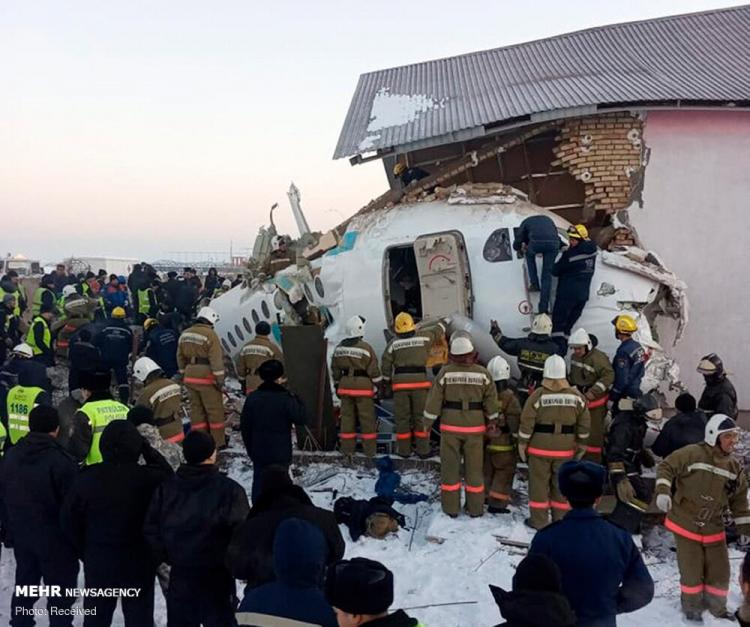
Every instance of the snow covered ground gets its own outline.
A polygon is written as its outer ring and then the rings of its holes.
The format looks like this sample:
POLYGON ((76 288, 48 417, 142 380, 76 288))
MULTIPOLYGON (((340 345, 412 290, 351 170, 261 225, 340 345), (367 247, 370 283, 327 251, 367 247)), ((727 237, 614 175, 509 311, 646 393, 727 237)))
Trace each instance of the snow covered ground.
MULTIPOLYGON (((497 625, 502 619, 488 589, 488 583, 509 589, 515 567, 523 557, 523 549, 500 545, 494 536, 502 536, 521 541, 529 541, 534 533, 524 526, 525 508, 513 506, 511 514, 472 519, 465 515, 453 520, 441 514, 439 500, 415 505, 395 505, 405 516, 409 527, 382 541, 368 538, 353 542, 344 526, 342 532, 347 542, 346 557, 363 556, 383 562, 394 572, 396 585, 394 608, 420 608, 408 611, 429 627, 483 627, 497 625), (463 604, 424 608, 420 606, 450 603, 463 604), (428 537, 444 538, 442 545, 429 541, 428 537)), ((679 607, 679 581, 674 553, 669 550, 670 534, 656 528, 646 539, 645 559, 656 582, 656 597, 650 605, 637 613, 620 616, 618 624, 625 627, 668 626, 684 625, 679 607)), ((374 496, 375 471, 341 467, 332 477, 319 481, 330 474, 331 466, 321 463, 295 469, 296 481, 307 488, 316 505, 331 509, 334 495, 367 498, 374 496)), ((3 549, 0 565, 0 624, 7 624, 14 577, 13 551, 3 549)), ((239 438, 235 437, 228 469, 230 475, 250 491, 252 470, 239 445, 239 438)), ((427 473, 413 471, 404 473, 403 485, 427 494, 436 494, 437 478, 427 473)), ((732 588, 729 598, 729 608, 735 608, 740 602, 737 574, 743 553, 731 550, 732 588)), ((156 626, 166 626, 165 604, 161 592, 156 590, 156 626)), ((705 614, 706 626, 728 625, 705 614)), ((518 480, 515 487, 520 494, 526 494, 525 482, 518 480)), ((123 625, 118 609, 113 625, 123 625)), ((39 619, 38 625, 47 625, 46 619, 39 619)), ((74 623, 82 626, 82 619, 74 623)))

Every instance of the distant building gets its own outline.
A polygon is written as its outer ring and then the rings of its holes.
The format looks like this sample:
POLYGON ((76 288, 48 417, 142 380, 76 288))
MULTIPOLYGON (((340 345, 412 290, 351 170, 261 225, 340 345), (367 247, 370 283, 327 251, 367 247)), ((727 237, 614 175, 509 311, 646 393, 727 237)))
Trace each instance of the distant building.
MULTIPOLYGON (((750 362, 746 355, 750 296, 745 275, 750 244, 750 219, 748 215, 750 142, 750 6, 738 7, 595 28, 522 44, 364 74, 360 77, 334 156, 349 157, 353 164, 375 159, 383 161, 391 189, 379 202, 457 182, 504 182, 526 192, 533 203, 547 207, 574 222, 585 222, 604 245, 611 236, 613 216, 635 227, 634 238, 659 252, 665 264, 689 284, 690 320, 681 343, 672 351, 682 366, 683 380, 695 394, 703 383, 694 368, 702 354, 718 352, 738 383, 750 380, 750 362), (392 172, 397 163, 426 170, 431 176, 405 188, 392 172)), ((750 410, 750 395, 738 385, 741 408, 750 410)), ((674 329, 663 329, 664 338, 672 338, 674 329)))

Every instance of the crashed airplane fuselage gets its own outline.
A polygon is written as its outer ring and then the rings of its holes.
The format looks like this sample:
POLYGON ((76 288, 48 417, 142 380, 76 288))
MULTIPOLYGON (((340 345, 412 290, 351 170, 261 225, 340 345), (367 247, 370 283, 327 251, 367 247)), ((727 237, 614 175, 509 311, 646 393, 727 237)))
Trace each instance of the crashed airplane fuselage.
MULTIPOLYGON (((501 353, 487 333, 491 319, 498 320, 506 336, 526 335, 536 303, 526 288, 525 262, 512 251, 514 231, 527 216, 543 214, 553 218, 564 242, 568 221, 529 202, 522 193, 499 185, 497 193, 475 197, 459 188, 444 199, 414 202, 358 214, 351 219, 340 244, 303 270, 288 268, 280 277, 256 287, 237 287, 211 303, 222 316, 217 328, 225 350, 234 357, 253 336, 253 328, 260 319, 272 324, 277 340, 284 313, 278 285, 283 283, 285 292, 295 291, 323 312, 328 321, 326 333, 331 349, 342 339, 345 322, 356 313, 367 318, 366 339, 380 355, 387 341, 383 330, 390 328, 395 315, 405 309, 423 320, 452 316, 452 329, 466 329, 472 332, 482 363, 501 353)), ((600 348, 612 356, 617 346, 610 320, 619 313, 628 313, 639 319, 639 338, 651 352, 650 375, 643 384, 653 388, 657 381, 676 382, 678 372, 661 347, 674 338, 655 339, 653 331, 656 317, 666 315, 687 320, 684 284, 659 264, 654 254, 642 262, 625 250, 616 252, 600 251, 587 305, 577 324, 597 336, 600 348)))

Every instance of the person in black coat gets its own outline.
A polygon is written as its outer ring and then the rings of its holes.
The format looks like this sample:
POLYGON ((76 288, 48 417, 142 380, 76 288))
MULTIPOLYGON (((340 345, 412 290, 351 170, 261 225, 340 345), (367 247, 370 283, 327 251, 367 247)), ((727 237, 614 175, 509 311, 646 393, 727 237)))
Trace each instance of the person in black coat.
POLYGON ((227 627, 235 625, 234 609, 236 604, 234 580, 225 565, 227 549, 234 530, 247 518, 249 510, 247 496, 242 486, 221 474, 216 464, 216 451, 214 440, 206 433, 193 431, 188 434, 183 443, 183 452, 187 462, 178 469, 176 476, 158 487, 149 507, 143 529, 157 561, 171 565, 170 583, 167 594, 168 625, 172 627, 195 626, 202 624, 206 627, 227 627))
POLYGON ((561 255, 559 259, 552 268, 552 275, 558 277, 558 282, 552 315, 553 329, 553 334, 560 334, 567 338, 570 334, 574 325, 580 317, 589 298, 590 286, 594 273, 598 251, 596 243, 588 239, 588 231, 585 226, 579 224, 568 228, 569 246, 561 255))
MULTIPOLYGON (((6 453, 3 460, 0 500, 3 504, 3 525, 13 546, 16 563, 15 586, 35 586, 41 583, 69 588, 76 587, 79 564, 73 547, 61 532, 60 515, 63 502, 76 476, 77 465, 56 440, 59 429, 59 415, 55 409, 45 406, 37 406, 29 413, 29 433, 6 453)), ((23 616, 23 610, 31 610, 38 597, 32 596, 18 596, 14 594, 11 603, 11 625, 20 627, 34 625, 33 616, 23 616)), ((49 596, 47 603, 47 609, 67 610, 74 604, 75 597, 49 596)), ((72 626, 74 617, 50 613, 50 626, 72 626)))
POLYGON ((333 512, 315 506, 302 488, 292 483, 286 467, 271 466, 264 471, 263 488, 247 519, 235 532, 227 553, 227 564, 235 578, 246 581, 246 591, 275 580, 272 554, 274 537, 281 522, 290 518, 297 518, 313 524, 321 530, 325 538, 327 547, 326 564, 330 564, 344 556, 345 543, 333 512))
POLYGON ((114 308, 113 317, 94 339, 93 343, 99 349, 105 369, 113 371, 117 383, 119 400, 123 403, 128 403, 130 392, 127 368, 133 348, 133 334, 125 319, 125 312, 123 308, 114 308))
POLYGON ((702 442, 704 439, 707 416, 696 408, 696 399, 688 393, 683 393, 676 398, 675 403, 676 414, 667 421, 651 447, 652 452, 661 458, 665 458, 675 451, 687 445, 702 442))
POLYGON ((545 555, 556 563, 561 572, 563 590, 577 617, 577 627, 615 627, 617 614, 633 612, 651 603, 654 592, 654 583, 630 534, 602 517, 593 507, 595 502, 602 494, 606 471, 601 465, 584 461, 569 461, 562 465, 557 476, 561 492, 568 500, 572 508, 562 520, 555 522, 535 534, 529 549, 529 555, 545 555))
POLYGON ((548 313, 552 279, 552 269, 561 244, 555 223, 549 216, 540 214, 527 217, 521 223, 517 231, 513 244, 514 249, 525 256, 528 270, 529 288, 531 292, 540 291, 539 313, 548 313), (540 283, 537 266, 537 255, 542 255, 542 274, 540 283))
POLYGON ((263 363, 258 369, 258 374, 263 382, 259 387, 248 395, 244 404, 240 420, 241 433, 246 450, 253 463, 252 499, 254 503, 260 493, 263 470, 269 466, 290 466, 292 459, 291 431, 294 425, 300 426, 306 424, 306 415, 304 406, 301 400, 281 385, 285 369, 280 361, 273 359, 263 363))
MULTIPOLYGON (((61 517, 63 530, 74 545, 84 564, 86 588, 137 588, 141 590, 136 598, 121 597, 122 611, 126 626, 152 625, 154 605, 154 580, 157 566, 142 532, 144 518, 152 496, 158 486, 173 474, 171 468, 164 458, 148 444, 131 422, 117 419, 106 426, 101 437, 100 446, 103 462, 84 468, 77 477, 67 497, 61 517), (138 463, 141 455, 146 462, 145 466, 138 463)), ((117 597, 85 597, 84 608, 94 610, 94 614, 85 617, 84 626, 110 626, 117 603, 117 597)))
POLYGON ((494 599, 506 621, 495 627, 569 627, 575 625, 576 617, 567 599, 563 594, 560 570, 552 560, 542 555, 529 555, 520 562, 512 579, 512 591, 506 591, 493 585, 489 586, 494 599))
POLYGON ((69 369, 68 376, 68 393, 72 396, 75 390, 80 390, 81 386, 82 373, 86 372, 90 373, 100 371, 104 368, 102 361, 101 353, 98 347, 93 344, 92 339, 92 323, 81 328, 71 339, 68 352, 69 369))
POLYGON ((714 414, 724 414, 733 419, 737 419, 738 413, 737 396, 735 388, 728 378, 721 359, 715 352, 703 357, 698 365, 697 371, 704 376, 705 386, 697 406, 710 417, 714 414))
POLYGON ((162 325, 159 320, 151 318, 144 323, 144 332, 141 342, 141 352, 158 364, 167 378, 172 378, 178 371, 177 359, 178 335, 175 330, 166 325, 162 325))

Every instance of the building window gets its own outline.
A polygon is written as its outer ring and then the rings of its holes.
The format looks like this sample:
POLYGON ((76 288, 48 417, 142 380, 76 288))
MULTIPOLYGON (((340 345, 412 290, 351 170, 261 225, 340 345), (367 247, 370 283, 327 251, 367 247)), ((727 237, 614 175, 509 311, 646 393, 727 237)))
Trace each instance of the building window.
POLYGON ((486 242, 483 249, 483 256, 485 260, 491 263, 509 261, 513 259, 512 243, 510 239, 510 232, 509 228, 497 229, 491 233, 486 242))

